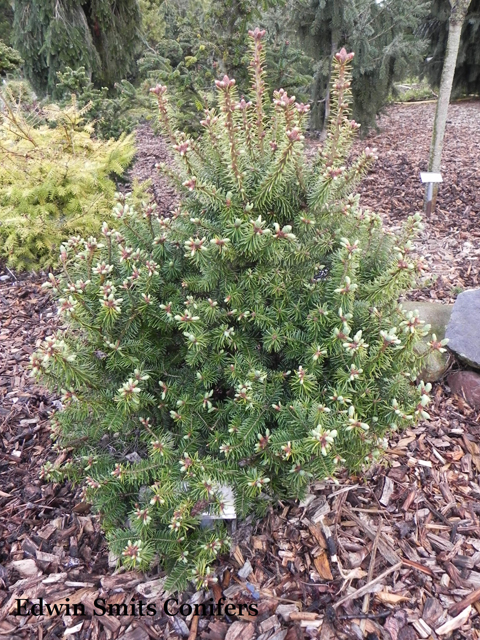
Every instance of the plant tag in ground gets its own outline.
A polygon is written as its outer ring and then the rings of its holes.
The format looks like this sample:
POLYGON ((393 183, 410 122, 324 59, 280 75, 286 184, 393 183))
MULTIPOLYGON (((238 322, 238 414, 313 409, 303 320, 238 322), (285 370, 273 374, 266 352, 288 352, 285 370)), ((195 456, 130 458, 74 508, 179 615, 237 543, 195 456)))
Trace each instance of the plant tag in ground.
POLYGON ((212 515, 207 513, 202 513, 202 522, 207 522, 213 520, 233 520, 237 518, 236 514, 234 500, 234 494, 232 488, 226 485, 221 485, 218 490, 224 505, 222 513, 217 515, 216 514, 212 515))
POLYGON ((420 172, 420 176, 422 183, 439 183, 443 182, 443 179, 440 173, 424 172, 420 172))

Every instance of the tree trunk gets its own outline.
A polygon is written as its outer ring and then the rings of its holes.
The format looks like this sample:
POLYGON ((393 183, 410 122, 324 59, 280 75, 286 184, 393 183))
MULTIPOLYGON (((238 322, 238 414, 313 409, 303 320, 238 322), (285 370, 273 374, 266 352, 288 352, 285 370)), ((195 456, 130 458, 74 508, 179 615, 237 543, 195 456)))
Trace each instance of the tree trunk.
MULTIPOLYGON (((449 0, 451 7, 447 45, 436 109, 430 152, 429 165, 429 172, 440 172, 442 154, 448 111, 461 36, 462 28, 471 0, 449 0)), ((435 206, 438 189, 438 183, 434 183, 433 188, 433 196, 431 206, 432 212, 435 206)), ((425 208, 427 211, 427 200, 428 184, 425 199, 425 208)))

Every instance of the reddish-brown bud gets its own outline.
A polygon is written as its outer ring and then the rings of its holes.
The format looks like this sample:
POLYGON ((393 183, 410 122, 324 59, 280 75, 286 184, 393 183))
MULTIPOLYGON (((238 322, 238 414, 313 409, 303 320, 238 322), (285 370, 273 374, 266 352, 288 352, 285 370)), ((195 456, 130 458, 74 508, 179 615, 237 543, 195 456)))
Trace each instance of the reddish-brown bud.
POLYGON ((244 111, 249 108, 252 104, 252 102, 250 101, 246 102, 244 98, 242 95, 242 99, 239 102, 235 104, 235 109, 244 111))
POLYGON ((192 149, 189 141, 186 141, 179 144, 173 146, 174 149, 182 156, 183 156, 192 149))
POLYGON ((183 186, 185 186, 189 191, 193 191, 195 189, 196 185, 196 177, 192 177, 191 179, 184 182, 183 181, 183 186))
POLYGON ((250 30, 248 31, 248 35, 256 41, 260 41, 262 39, 266 32, 265 30, 260 30, 257 26, 254 30, 250 30))
POLYGON ((158 96, 160 96, 166 93, 167 91, 167 86, 158 84, 154 87, 150 88, 150 92, 158 96))
POLYGON ((371 159, 375 160, 379 157, 376 155, 377 149, 375 148, 366 147, 364 151, 364 153, 365 157, 371 159))
POLYGON ((303 137, 299 128, 295 127, 291 130, 286 130, 286 134, 289 140, 293 142, 300 141, 304 138, 303 137))
POLYGON ((295 106, 297 110, 300 114, 304 114, 309 112, 311 106, 303 103, 295 103, 295 106))
POLYGON ((274 92, 274 102, 275 106, 278 106, 282 108, 286 108, 295 102, 295 96, 289 97, 287 92, 283 88, 274 92))
POLYGON ((341 63, 345 63, 351 61, 354 57, 355 54, 353 52, 349 53, 348 54, 346 50, 347 49, 343 48, 335 55, 336 60, 340 62, 341 63))
POLYGON ((222 80, 216 80, 215 83, 216 87, 220 89, 229 88, 234 86, 236 82, 234 79, 231 79, 226 75, 225 74, 222 80))

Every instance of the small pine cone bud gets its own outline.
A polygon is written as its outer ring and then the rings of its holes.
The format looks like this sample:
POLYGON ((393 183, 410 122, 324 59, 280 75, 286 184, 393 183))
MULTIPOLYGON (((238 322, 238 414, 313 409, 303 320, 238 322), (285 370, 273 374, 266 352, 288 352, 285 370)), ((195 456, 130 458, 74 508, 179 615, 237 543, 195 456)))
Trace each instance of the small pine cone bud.
POLYGON ((216 87, 220 89, 229 88, 234 86, 236 82, 234 79, 230 79, 227 75, 224 75, 223 79, 221 81, 216 79, 215 83, 216 87))
POLYGON ((246 102, 244 98, 242 95, 242 99, 239 102, 235 104, 235 109, 244 111, 249 108, 252 104, 252 102, 250 101, 246 102))
POLYGON ((174 149, 182 156, 183 156, 192 149, 189 141, 186 141, 179 144, 173 146, 174 149))
POLYGON ((301 114, 304 114, 309 112, 310 110, 310 105, 309 105, 302 103, 295 103, 296 110, 301 114))
POLYGON ((154 87, 150 88, 150 92, 158 96, 160 96, 166 93, 167 91, 167 86, 158 84, 154 87))
POLYGON ((294 142, 303 140, 304 137, 303 137, 299 128, 295 127, 291 130, 287 130, 286 133, 287 136, 290 141, 294 142))
POLYGON ((195 189, 196 185, 196 181, 197 181, 196 177, 192 177, 191 179, 184 182, 183 181, 183 186, 185 186, 189 191, 193 191, 195 189))
POLYGON ((257 26, 254 30, 250 30, 248 31, 248 35, 256 41, 260 41, 262 39, 266 32, 265 30, 260 30, 257 26))
POLYGON ((343 48, 335 55, 336 60, 342 63, 345 63, 351 61, 354 57, 355 54, 353 52, 349 53, 348 54, 346 50, 347 49, 343 48))

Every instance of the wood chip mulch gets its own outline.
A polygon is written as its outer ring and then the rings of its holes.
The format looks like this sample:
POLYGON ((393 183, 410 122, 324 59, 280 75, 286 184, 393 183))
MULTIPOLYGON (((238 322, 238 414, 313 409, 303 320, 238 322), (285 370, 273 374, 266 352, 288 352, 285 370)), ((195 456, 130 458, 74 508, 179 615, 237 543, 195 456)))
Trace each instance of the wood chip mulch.
MULTIPOLYGON (((480 100, 472 100, 450 104, 441 168, 443 182, 440 186, 436 208, 431 218, 424 220, 425 230, 416 245, 426 264, 428 280, 423 288, 411 295, 411 299, 426 300, 438 299, 444 302, 452 302, 461 290, 480 287, 480 175, 479 166, 480 144, 480 100)), ((423 210, 424 186, 420 181, 420 171, 427 171, 435 104, 430 102, 389 106, 379 121, 380 132, 370 134, 366 140, 359 140, 354 147, 360 149, 367 145, 377 148, 379 157, 368 176, 363 181, 359 190, 362 204, 383 215, 386 224, 394 229, 409 215, 423 210)))
MULTIPOLYGON (((15 280, 0 268, 0 638, 18 639, 127 640, 169 639, 208 640, 289 640, 346 638, 396 640, 451 638, 480 639, 480 419, 461 398, 452 398, 444 385, 435 385, 431 420, 390 438, 386 459, 359 476, 341 476, 337 482, 316 482, 302 503, 277 504, 263 521, 244 522, 234 534, 231 554, 217 562, 218 582, 208 591, 187 591, 179 596, 179 601, 197 603, 224 595, 227 603, 253 603, 258 605, 258 616, 170 617, 163 612, 163 576, 158 566, 147 574, 117 571, 108 554, 98 520, 69 485, 47 484, 39 479, 40 466, 47 460, 60 462, 62 454, 51 449, 47 419, 56 399, 34 384, 28 374, 28 359, 37 341, 55 331, 56 314, 38 279, 31 277, 15 280), (135 600, 156 603, 156 616, 93 616, 93 603, 97 596, 112 604, 131 604, 135 600), (16 598, 38 602, 39 597, 51 605, 84 604, 86 616, 68 615, 63 607, 61 614, 15 617, 16 598)), ((462 184, 478 135, 470 124, 472 103, 463 103, 451 112, 471 133, 457 148, 469 157, 459 156, 457 178, 461 191, 446 215, 439 197, 438 232, 427 223, 426 235, 440 261, 443 244, 455 240, 449 273, 432 290, 442 302, 450 300, 452 286, 475 286, 474 261, 459 257, 457 250, 467 242, 479 247, 475 229, 457 200, 474 197, 462 184)), ((389 163, 379 167, 381 180, 363 188, 377 211, 382 201, 393 225, 404 215, 419 208, 421 190, 404 208, 400 206, 417 177, 417 169, 407 148, 408 169, 402 171, 398 153, 401 131, 407 147, 409 131, 417 134, 423 117, 412 115, 420 106, 391 108, 387 114, 391 129, 373 137, 379 150, 384 136, 391 151, 389 163), (407 185, 396 195, 397 183, 407 185)), ((430 296, 427 288, 417 296, 430 296)))
POLYGON ((136 130, 135 140, 137 149, 133 165, 127 176, 127 180, 130 184, 136 180, 140 182, 149 181, 148 190, 157 205, 157 213, 168 217, 170 211, 176 207, 178 200, 175 190, 167 178, 156 169, 157 164, 172 162, 170 153, 164 139, 154 133, 151 124, 143 123, 136 130))

